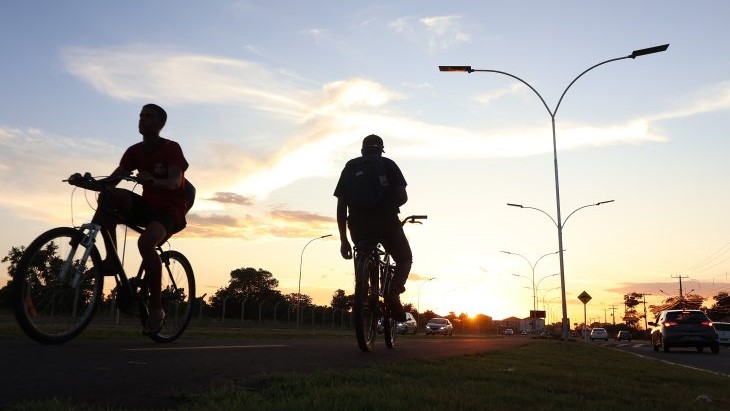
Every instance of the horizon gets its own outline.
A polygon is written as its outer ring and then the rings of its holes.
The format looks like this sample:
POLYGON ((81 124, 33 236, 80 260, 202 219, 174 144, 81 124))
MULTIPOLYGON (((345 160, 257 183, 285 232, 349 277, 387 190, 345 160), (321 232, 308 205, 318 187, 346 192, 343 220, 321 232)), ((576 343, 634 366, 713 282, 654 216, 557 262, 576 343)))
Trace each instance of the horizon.
MULTIPOLYGON (((439 66, 470 65, 475 69, 504 71, 526 80, 553 109, 571 80, 594 64, 644 48, 671 44, 664 52, 608 63, 580 77, 565 95, 555 119, 562 217, 588 204, 616 200, 575 212, 563 229, 565 289, 570 324, 583 317, 583 305, 576 297, 585 290, 593 297, 587 308, 589 318, 604 317, 608 307, 623 305, 623 293, 644 292, 652 305, 680 292, 677 276, 685 277, 683 288, 708 298, 730 288, 730 221, 727 217, 730 108, 729 46, 716 40, 730 36, 725 19, 730 3, 688 4, 679 1, 615 2, 609 5, 521 3, 443 4, 439 2, 378 1, 360 4, 236 1, 184 6, 165 0, 140 8, 126 4, 75 3, 11 4, 0 18, 7 42, 4 48, 7 63, 0 70, 3 100, 0 104, 0 180, 4 189, 0 204, 0 253, 25 244, 51 227, 76 224, 92 215, 93 197, 60 182, 76 171, 102 175, 113 171, 126 147, 138 142, 137 119, 142 105, 153 101, 166 109, 169 119, 161 135, 180 143, 190 165, 186 175, 199 190, 185 230, 172 238, 173 246, 191 259, 201 296, 226 285, 231 271, 244 266, 270 270, 284 294, 297 291, 302 257, 301 292, 326 305, 336 289, 353 292, 353 262, 340 258, 333 191, 342 166, 359 153, 361 138, 374 133, 384 138, 386 156, 397 162, 407 181, 409 198, 400 215, 427 214, 429 220, 405 228, 415 259, 402 300, 436 312, 478 313, 504 318, 533 309, 532 265, 540 307, 549 304, 560 321, 559 260, 557 234, 554 222, 536 210, 509 207, 509 203, 536 208, 557 219, 550 116, 529 88, 509 76, 483 72, 439 72, 439 66), (314 237, 331 236, 302 249, 314 237)), ((136 269, 139 260, 132 240, 125 264, 136 269)), ((0 285, 8 282, 7 264, 0 264, 0 285)))

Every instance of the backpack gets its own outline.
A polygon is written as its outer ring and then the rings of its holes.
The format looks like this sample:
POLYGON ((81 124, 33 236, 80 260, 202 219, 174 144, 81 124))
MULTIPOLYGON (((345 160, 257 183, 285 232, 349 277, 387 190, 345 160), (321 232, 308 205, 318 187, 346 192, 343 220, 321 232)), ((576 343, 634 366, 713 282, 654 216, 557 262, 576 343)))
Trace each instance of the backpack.
POLYGON ((192 207, 194 203, 196 194, 196 189, 192 183, 188 180, 185 177, 184 182, 184 186, 186 198, 187 206, 187 210, 185 211, 189 211, 192 207))
POLYGON ((347 206, 362 209, 373 208, 379 204, 385 195, 389 185, 389 183, 386 172, 385 162, 382 157, 374 155, 367 155, 352 160, 347 178, 347 206))

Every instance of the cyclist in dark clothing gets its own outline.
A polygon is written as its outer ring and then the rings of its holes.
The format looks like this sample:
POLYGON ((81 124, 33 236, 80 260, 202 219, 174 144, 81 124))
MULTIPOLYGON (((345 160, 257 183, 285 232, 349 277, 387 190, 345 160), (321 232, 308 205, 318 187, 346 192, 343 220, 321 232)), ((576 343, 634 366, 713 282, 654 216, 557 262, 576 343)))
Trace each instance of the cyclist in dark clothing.
MULTIPOLYGON (((185 216, 188 208, 184 174, 188 164, 178 143, 164 138, 159 135, 167 120, 167 114, 159 105, 147 104, 142 109, 139 116, 138 129, 144 140, 126 149, 119 165, 109 176, 117 176, 137 171, 137 180, 144 188, 141 196, 129 190, 118 188, 107 189, 107 201, 115 213, 123 218, 123 223, 138 225, 146 228, 137 240, 150 292, 149 313, 143 332, 148 335, 159 333, 165 318, 161 300, 161 261, 155 248, 172 235, 183 229, 186 225, 185 216)), ((116 253, 116 226, 118 222, 116 216, 106 210, 97 209, 93 221, 108 230, 112 235, 112 244, 105 243, 106 256, 116 253)), ((68 179, 69 183, 88 189, 95 189, 92 185, 88 185, 77 172, 68 179)), ((102 270, 106 275, 113 274, 110 262, 102 261, 102 270)))
POLYGON ((346 163, 336 187, 334 194, 338 199, 337 206, 337 220, 341 242, 341 253, 344 259, 352 259, 352 247, 347 238, 347 225, 354 244, 364 241, 379 241, 392 257, 396 265, 393 281, 389 295, 385 296, 393 312, 395 321, 405 321, 405 312, 400 301, 400 294, 405 291, 405 286, 412 264, 412 253, 398 216, 400 206, 407 202, 406 181, 397 164, 393 161, 382 156, 384 149, 383 141, 379 136, 372 134, 363 139, 361 152, 362 156, 351 160, 346 163), (365 159, 371 159, 380 165, 380 180, 383 192, 373 204, 364 205, 356 199, 363 193, 358 193, 350 177, 354 169, 365 159))

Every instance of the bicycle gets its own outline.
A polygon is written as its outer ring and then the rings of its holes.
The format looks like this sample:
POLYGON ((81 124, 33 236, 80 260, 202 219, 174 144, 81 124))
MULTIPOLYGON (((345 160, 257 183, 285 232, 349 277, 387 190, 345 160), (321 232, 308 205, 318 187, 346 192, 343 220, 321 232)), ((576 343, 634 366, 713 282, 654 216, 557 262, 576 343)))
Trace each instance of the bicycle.
MULTIPOLYGON (((135 277, 129 279, 117 252, 107 256, 107 260, 112 262, 114 274, 102 273, 102 260, 95 243, 99 234, 110 245, 111 233, 91 221, 78 227, 57 227, 42 233, 26 248, 14 271, 15 293, 15 317, 22 331, 32 339, 45 344, 62 344, 78 336, 89 324, 102 301, 104 276, 114 276, 116 284, 113 295, 120 310, 138 315, 144 325, 148 315, 149 290, 145 284, 144 271, 141 265, 135 277), (134 312, 135 302, 139 311, 134 312)), ((162 304, 167 316, 160 332, 148 336, 154 341, 163 343, 172 342, 182 335, 189 323, 195 298, 195 282, 192 266, 186 257, 178 251, 161 249, 168 240, 169 236, 157 248, 162 264, 162 304)), ((81 178, 97 187, 99 192, 99 207, 105 208, 106 184, 112 181, 121 181, 108 178, 95 179, 87 173, 81 178)), ((138 183, 133 176, 123 176, 116 178, 138 183)), ((135 231, 141 234, 145 228, 129 225, 135 231)))
MULTIPOLYGON (((386 346, 391 349, 395 346, 396 324, 390 309, 384 297, 388 293, 394 273, 395 265, 391 263, 389 254, 385 252, 381 243, 377 241, 363 241, 356 244, 354 248, 355 272, 355 290, 353 310, 355 325, 355 332, 358 345, 362 351, 369 351, 373 349, 378 329, 378 322, 382 325, 386 346)), ((412 215, 402 220, 401 224, 412 223, 422 223, 418 220, 426 219, 427 215, 412 215)))

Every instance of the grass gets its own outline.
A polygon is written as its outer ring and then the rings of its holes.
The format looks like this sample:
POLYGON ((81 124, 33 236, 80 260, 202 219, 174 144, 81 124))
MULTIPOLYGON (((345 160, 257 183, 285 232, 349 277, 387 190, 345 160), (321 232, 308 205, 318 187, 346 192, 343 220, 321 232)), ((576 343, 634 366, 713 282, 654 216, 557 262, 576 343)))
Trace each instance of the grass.
MULTIPOLYGON (((244 386, 232 385, 190 396, 175 409, 182 411, 215 410, 387 410, 533 410, 620 409, 648 411, 653 410, 730 410, 729 377, 671 365, 610 348, 577 342, 565 343, 554 341, 537 340, 527 345, 483 354, 457 357, 445 360, 425 360, 402 362, 341 372, 295 373, 264 375, 244 386)), ((73 404, 58 400, 20 403, 12 409, 25 411, 46 410, 106 410, 111 408, 73 404)))

